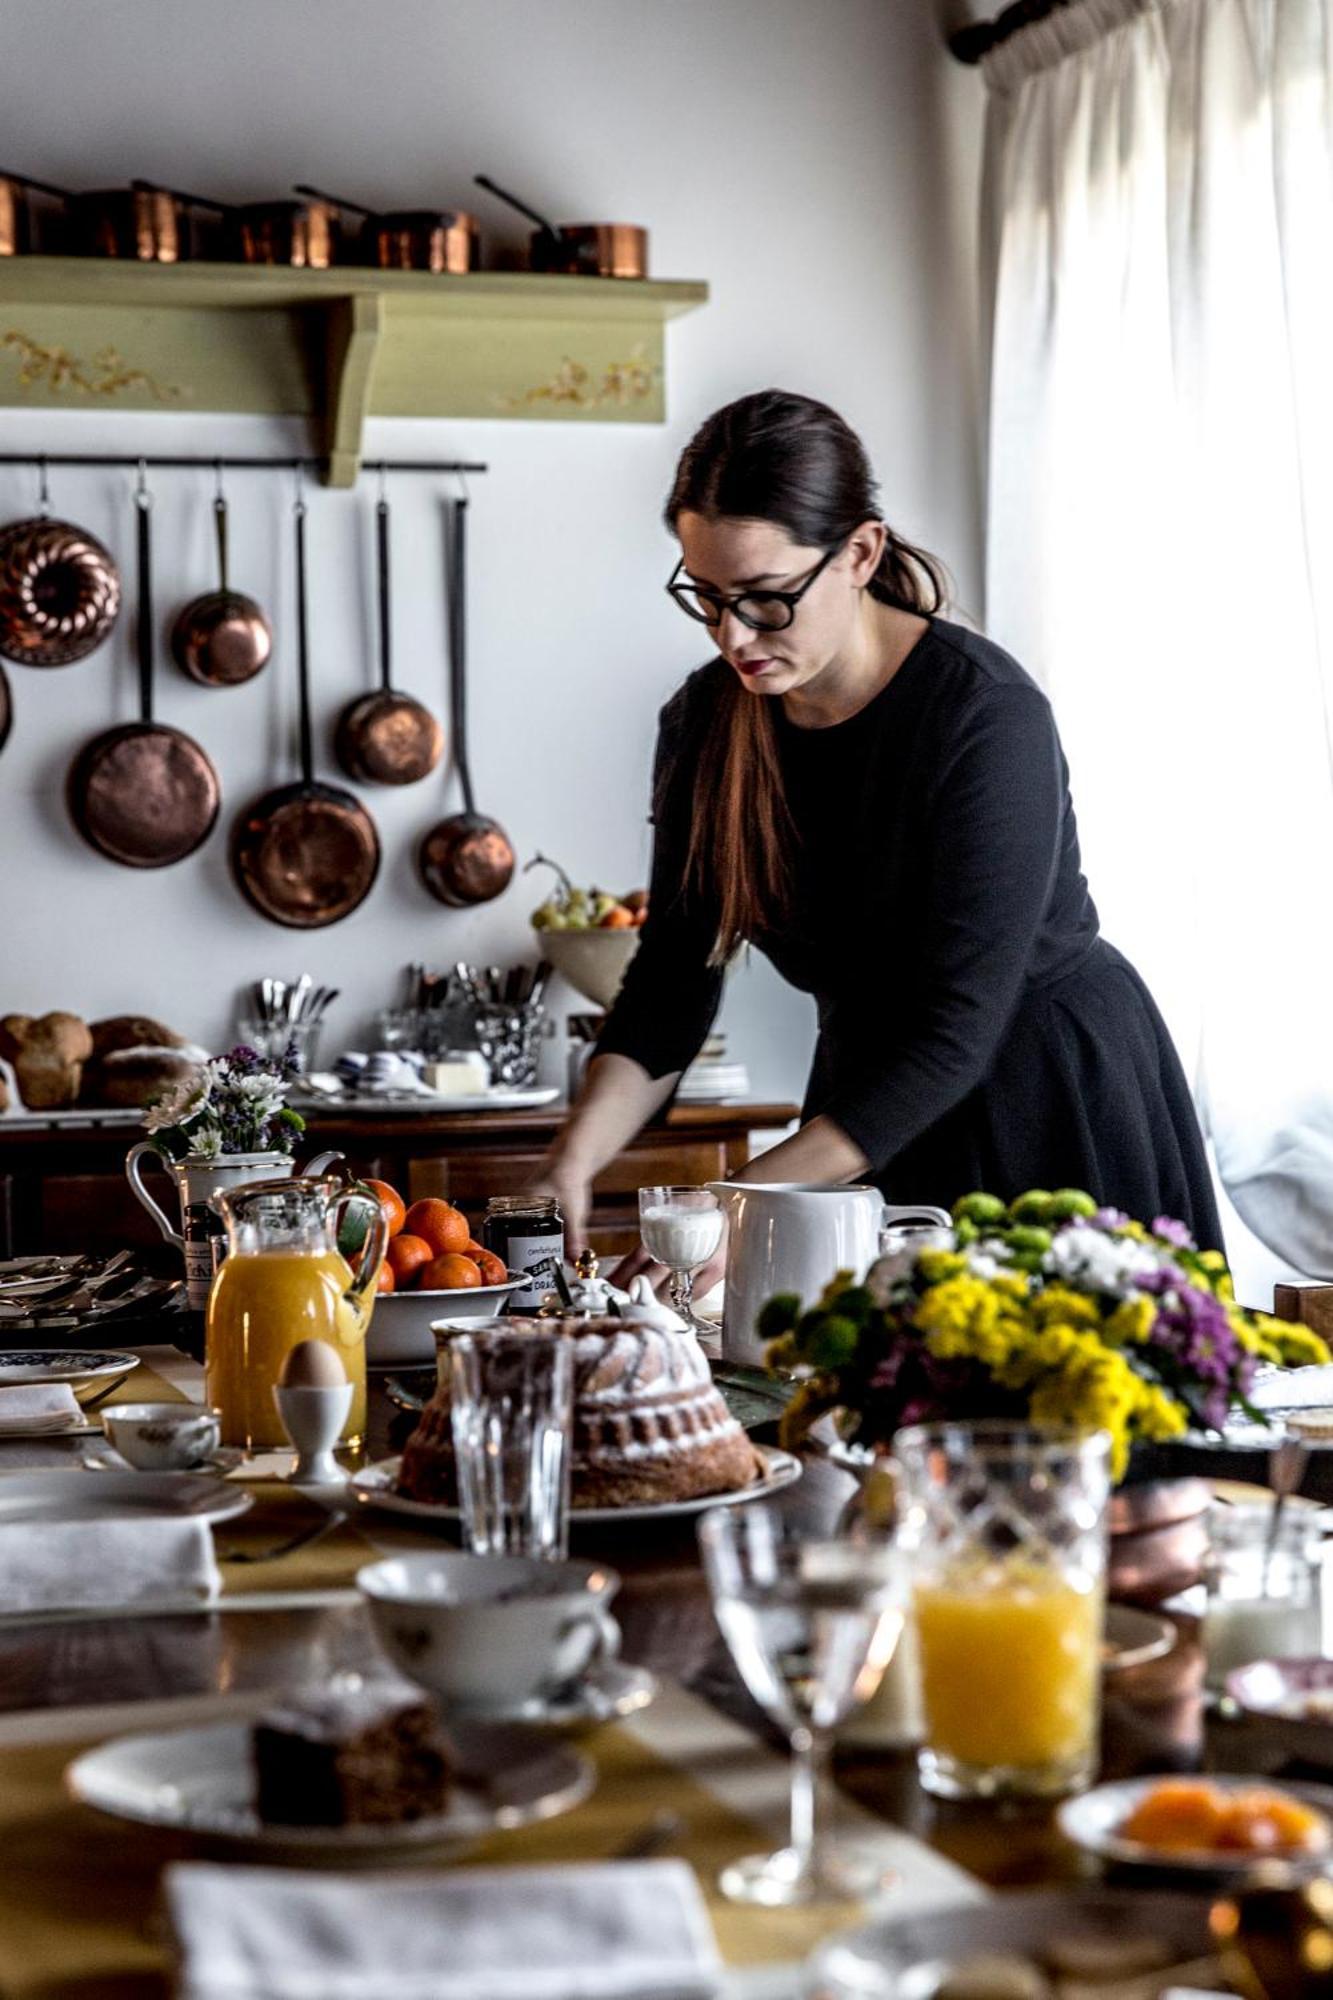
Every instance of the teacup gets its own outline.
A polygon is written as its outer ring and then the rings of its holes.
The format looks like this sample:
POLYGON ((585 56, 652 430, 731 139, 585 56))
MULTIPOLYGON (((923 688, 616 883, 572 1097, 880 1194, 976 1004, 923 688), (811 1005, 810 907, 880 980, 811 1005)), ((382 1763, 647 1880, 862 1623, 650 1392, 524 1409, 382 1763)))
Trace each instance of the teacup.
POLYGON ((618 1651, 620 1634, 608 1608, 621 1579, 605 1565, 576 1560, 557 1562, 521 1556, 485 1556, 449 1551, 390 1558, 359 1570, 356 1585, 368 1603, 376 1636, 399 1670, 453 1708, 507 1713, 551 1698, 618 1651))
POLYGON ((149 1471, 187 1470, 207 1463, 220 1446, 220 1420, 217 1410, 187 1402, 122 1404, 105 1409, 102 1414, 103 1431, 116 1451, 134 1468, 149 1471))

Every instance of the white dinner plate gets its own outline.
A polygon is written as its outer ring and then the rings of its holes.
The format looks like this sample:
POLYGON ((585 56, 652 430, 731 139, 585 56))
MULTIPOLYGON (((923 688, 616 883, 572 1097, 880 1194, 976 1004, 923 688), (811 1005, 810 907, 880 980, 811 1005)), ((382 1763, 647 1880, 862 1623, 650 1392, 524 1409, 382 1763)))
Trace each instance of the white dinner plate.
POLYGON ((515 1828, 568 1811, 589 1795, 595 1783, 595 1769, 585 1757, 549 1737, 521 1728, 470 1723, 453 1744, 459 1758, 452 1795, 443 1814, 385 1824, 307 1827, 264 1824, 255 1810, 249 1724, 230 1724, 126 1736, 84 1753, 66 1768, 65 1787, 76 1800, 117 1818, 179 1830, 242 1847, 284 1850, 340 1862, 357 1855, 371 1859, 405 1848, 442 1845, 457 1849, 474 1845, 498 1829, 515 1828))
POLYGON ((61 1468, 31 1472, 0 1473, 0 1522, 142 1517, 189 1517, 216 1523, 233 1518, 252 1507, 252 1495, 241 1485, 229 1484, 211 1473, 118 1471, 110 1470, 93 1475, 85 1468, 61 1468))
POLYGON ((460 1095, 424 1092, 377 1095, 366 1095, 349 1092, 304 1092, 293 1098, 294 1105, 302 1110, 332 1109, 342 1113, 384 1115, 440 1114, 538 1108, 555 1102, 562 1094, 558 1086, 533 1086, 528 1088, 496 1089, 460 1095))
POLYGON ((79 1402, 84 1402, 106 1392, 139 1365, 139 1356, 121 1351, 26 1348, 22 1349, 0 1349, 0 1387, 66 1382, 79 1402))
MULTIPOLYGON (((626 1520, 653 1520, 695 1515, 719 1506, 747 1503, 771 1497, 801 1477, 802 1462, 792 1454, 775 1447, 755 1445, 754 1449, 764 1465, 763 1475, 744 1488, 686 1499, 611 1507, 573 1507, 570 1512, 571 1525, 613 1523, 626 1520)), ((349 1484, 357 1503, 371 1509, 397 1514, 425 1523, 454 1523, 460 1518, 456 1507, 413 1500, 394 1491, 401 1458, 393 1457, 353 1473, 349 1484)))
MULTIPOLYGON (((1119 1830, 1142 1798, 1163 1780, 1158 1776, 1107 1783, 1061 1803, 1056 1818, 1063 1834, 1077 1846, 1111 1863, 1213 1877, 1248 1871, 1262 1858, 1315 1863, 1330 1850, 1273 1853, 1163 1850, 1122 1836, 1119 1830)), ((1325 1815, 1333 1837, 1333 1787, 1272 1780, 1257 1775, 1221 1776, 1203 1773, 1203 1781, 1225 1793, 1261 1789, 1289 1794, 1325 1815)))

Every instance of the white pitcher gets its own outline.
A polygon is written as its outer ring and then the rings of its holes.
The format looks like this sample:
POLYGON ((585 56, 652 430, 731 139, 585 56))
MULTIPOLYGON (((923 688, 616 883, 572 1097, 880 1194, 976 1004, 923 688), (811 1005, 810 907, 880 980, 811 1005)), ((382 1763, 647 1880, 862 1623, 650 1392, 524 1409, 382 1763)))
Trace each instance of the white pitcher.
MULTIPOLYGON (((270 1151, 218 1155, 215 1159, 192 1155, 176 1161, 165 1158, 150 1139, 132 1145, 126 1157, 125 1172, 133 1193, 156 1222, 164 1239, 181 1251, 186 1263, 188 1303, 199 1310, 206 1304, 213 1273, 213 1262, 206 1245, 187 1239, 185 1228, 187 1213, 194 1206, 211 1203, 213 1196, 250 1182, 290 1177, 295 1171, 293 1159, 285 1153, 270 1151), (151 1160, 176 1182, 180 1228, 151 1193, 143 1180, 143 1165, 151 1160)), ((303 1169, 306 1175, 318 1175, 342 1157, 338 1152, 324 1152, 303 1169)))
POLYGON ((794 1293, 809 1305, 840 1269, 862 1277, 879 1253, 881 1230, 899 1222, 923 1222, 947 1228, 951 1218, 934 1206, 887 1206, 877 1188, 862 1185, 716 1182, 708 1184, 725 1209, 729 1225, 722 1339, 723 1359, 745 1365, 762 1365, 763 1345, 755 1330, 761 1308, 775 1293, 794 1293))

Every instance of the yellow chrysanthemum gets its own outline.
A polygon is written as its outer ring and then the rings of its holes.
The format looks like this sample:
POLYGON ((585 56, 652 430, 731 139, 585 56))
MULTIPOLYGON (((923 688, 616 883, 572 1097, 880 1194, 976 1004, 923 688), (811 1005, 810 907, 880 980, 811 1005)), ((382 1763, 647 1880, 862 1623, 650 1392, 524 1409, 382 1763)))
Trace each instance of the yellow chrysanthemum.
POLYGON ((1157 1304, 1151 1297, 1141 1294, 1133 1298, 1124 1300, 1111 1314, 1104 1327, 1104 1338, 1116 1345, 1140 1345, 1150 1338, 1157 1315, 1157 1304))

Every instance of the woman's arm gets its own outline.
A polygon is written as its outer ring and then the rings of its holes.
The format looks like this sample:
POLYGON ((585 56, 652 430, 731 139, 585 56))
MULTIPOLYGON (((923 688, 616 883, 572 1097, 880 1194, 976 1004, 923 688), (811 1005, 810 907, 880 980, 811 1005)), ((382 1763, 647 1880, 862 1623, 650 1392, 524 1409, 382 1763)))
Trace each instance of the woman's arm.
POLYGON ((586 1247, 592 1181, 667 1100, 678 1082, 678 1073, 656 1078, 630 1058, 614 1053, 594 1057, 589 1064, 581 1094, 550 1150, 534 1191, 555 1195, 564 1215, 567 1255, 574 1256, 586 1247))

